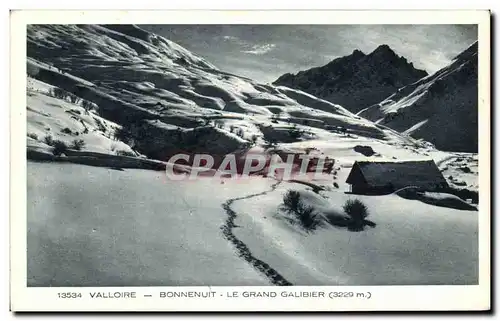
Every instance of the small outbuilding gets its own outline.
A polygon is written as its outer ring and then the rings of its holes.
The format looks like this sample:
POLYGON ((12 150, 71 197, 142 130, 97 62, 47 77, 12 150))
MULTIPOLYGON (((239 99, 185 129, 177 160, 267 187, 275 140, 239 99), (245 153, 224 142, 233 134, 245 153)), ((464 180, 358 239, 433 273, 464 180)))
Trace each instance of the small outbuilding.
POLYGON ((357 194, 383 194, 390 193, 402 188, 409 187, 415 187, 421 190, 430 191, 437 191, 445 189, 449 187, 446 180, 433 160, 425 160, 423 161, 389 162, 355 162, 346 181, 350 187, 350 192, 357 194))

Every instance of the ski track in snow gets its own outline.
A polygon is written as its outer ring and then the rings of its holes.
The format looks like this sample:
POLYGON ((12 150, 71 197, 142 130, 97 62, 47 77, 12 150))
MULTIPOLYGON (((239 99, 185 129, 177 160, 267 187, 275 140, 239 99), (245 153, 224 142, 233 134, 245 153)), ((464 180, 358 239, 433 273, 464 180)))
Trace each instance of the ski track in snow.
POLYGON ((271 267, 265 262, 253 256, 248 246, 235 236, 232 230, 235 226, 234 221, 237 215, 235 211, 230 206, 236 201, 247 199, 267 194, 274 191, 281 182, 280 180, 272 185, 270 190, 265 191, 258 193, 236 198, 230 199, 224 203, 222 205, 228 216, 224 224, 221 228, 224 237, 235 246, 238 256, 242 258, 250 264, 256 269, 265 275, 273 285, 284 286, 290 286, 293 284, 285 279, 281 274, 271 267))

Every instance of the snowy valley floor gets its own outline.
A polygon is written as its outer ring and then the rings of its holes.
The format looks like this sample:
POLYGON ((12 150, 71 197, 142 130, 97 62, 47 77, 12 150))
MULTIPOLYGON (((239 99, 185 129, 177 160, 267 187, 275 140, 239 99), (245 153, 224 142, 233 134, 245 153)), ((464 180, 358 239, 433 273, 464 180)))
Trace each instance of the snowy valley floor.
MULTIPOLYGON (((429 205, 415 200, 406 200, 395 195, 381 196, 356 196, 345 194, 342 188, 314 194, 305 185, 283 182, 272 189, 275 180, 260 177, 244 180, 227 180, 223 183, 209 179, 176 182, 168 181, 163 172, 129 169, 121 171, 106 168, 60 163, 41 163, 29 161, 28 166, 28 286, 114 286, 271 285, 276 272, 293 285, 476 284, 478 280, 478 212, 457 210, 429 205), (331 211, 342 211, 342 206, 348 198, 358 197, 369 207, 369 219, 377 224, 360 232, 353 232, 326 224, 310 234, 287 222, 279 209, 284 194, 287 189, 299 190, 313 206, 331 211), (222 205, 235 198, 242 198, 230 202, 230 209, 236 213, 231 239, 244 243, 238 247, 225 237, 222 228, 227 222, 228 214, 222 205)), ((345 180, 348 169, 339 173, 339 181, 345 180)))

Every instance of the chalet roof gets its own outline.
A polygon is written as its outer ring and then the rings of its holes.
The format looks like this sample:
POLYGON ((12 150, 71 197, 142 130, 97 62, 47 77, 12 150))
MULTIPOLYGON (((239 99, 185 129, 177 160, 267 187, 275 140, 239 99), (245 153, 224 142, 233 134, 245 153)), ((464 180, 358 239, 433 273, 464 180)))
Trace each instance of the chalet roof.
POLYGON ((355 162, 352 170, 346 182, 350 184, 354 184, 358 183, 360 179, 364 179, 368 185, 375 186, 384 186, 391 184, 396 187, 400 187, 425 184, 448 184, 433 160, 425 160, 423 161, 389 162, 355 162), (354 177, 357 175, 352 175, 357 166, 363 177, 354 177))

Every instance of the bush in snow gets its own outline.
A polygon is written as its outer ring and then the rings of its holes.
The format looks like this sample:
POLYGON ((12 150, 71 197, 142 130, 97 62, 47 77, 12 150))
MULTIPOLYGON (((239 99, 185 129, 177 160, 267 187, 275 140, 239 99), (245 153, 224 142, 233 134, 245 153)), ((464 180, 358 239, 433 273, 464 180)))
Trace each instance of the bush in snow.
POLYGON ((298 191, 292 190, 288 190, 285 194, 283 198, 283 203, 288 211, 297 211, 300 202, 300 195, 298 191))
POLYGON ((335 188, 339 188, 339 186, 337 182, 334 182, 333 185, 335 188))
POLYGON ((251 139, 252 144, 256 144, 258 137, 257 135, 253 135, 252 134, 251 139))
POLYGON ((297 218, 302 226, 304 228, 308 231, 310 231, 316 229, 319 225, 319 220, 317 216, 314 212, 314 208, 310 206, 305 206, 301 203, 300 203, 298 211, 295 213, 297 218))
POLYGON ((343 207, 345 213, 350 216, 351 220, 351 224, 349 225, 349 229, 356 230, 362 230, 365 223, 365 218, 369 215, 368 210, 365 204, 361 201, 357 199, 350 199, 346 201, 343 207))
POLYGON ((367 157, 372 156, 375 154, 374 150, 369 146, 356 145, 354 148, 354 152, 355 151, 362 154, 367 157))
POLYGON ((78 139, 73 140, 71 145, 70 146, 71 149, 78 150, 78 151, 82 149, 85 145, 85 144, 84 140, 80 139, 78 139))
POLYGON ((53 146, 54 142, 52 136, 49 135, 44 137, 44 141, 47 145, 52 146, 53 146))
POLYGON ((300 194, 296 191, 290 190, 285 193, 283 198, 283 202, 285 209, 288 213, 293 215, 295 219, 305 230, 310 231, 315 230, 320 224, 320 220, 315 212, 313 207, 305 205, 300 199, 300 194))
POLYGON ((68 148, 65 142, 59 140, 55 140, 54 142, 53 140, 53 153, 55 156, 59 156, 66 152, 68 148))
POLYGON ((61 132, 66 134, 70 134, 71 136, 72 132, 71 129, 67 127, 63 129, 62 128, 61 132))

